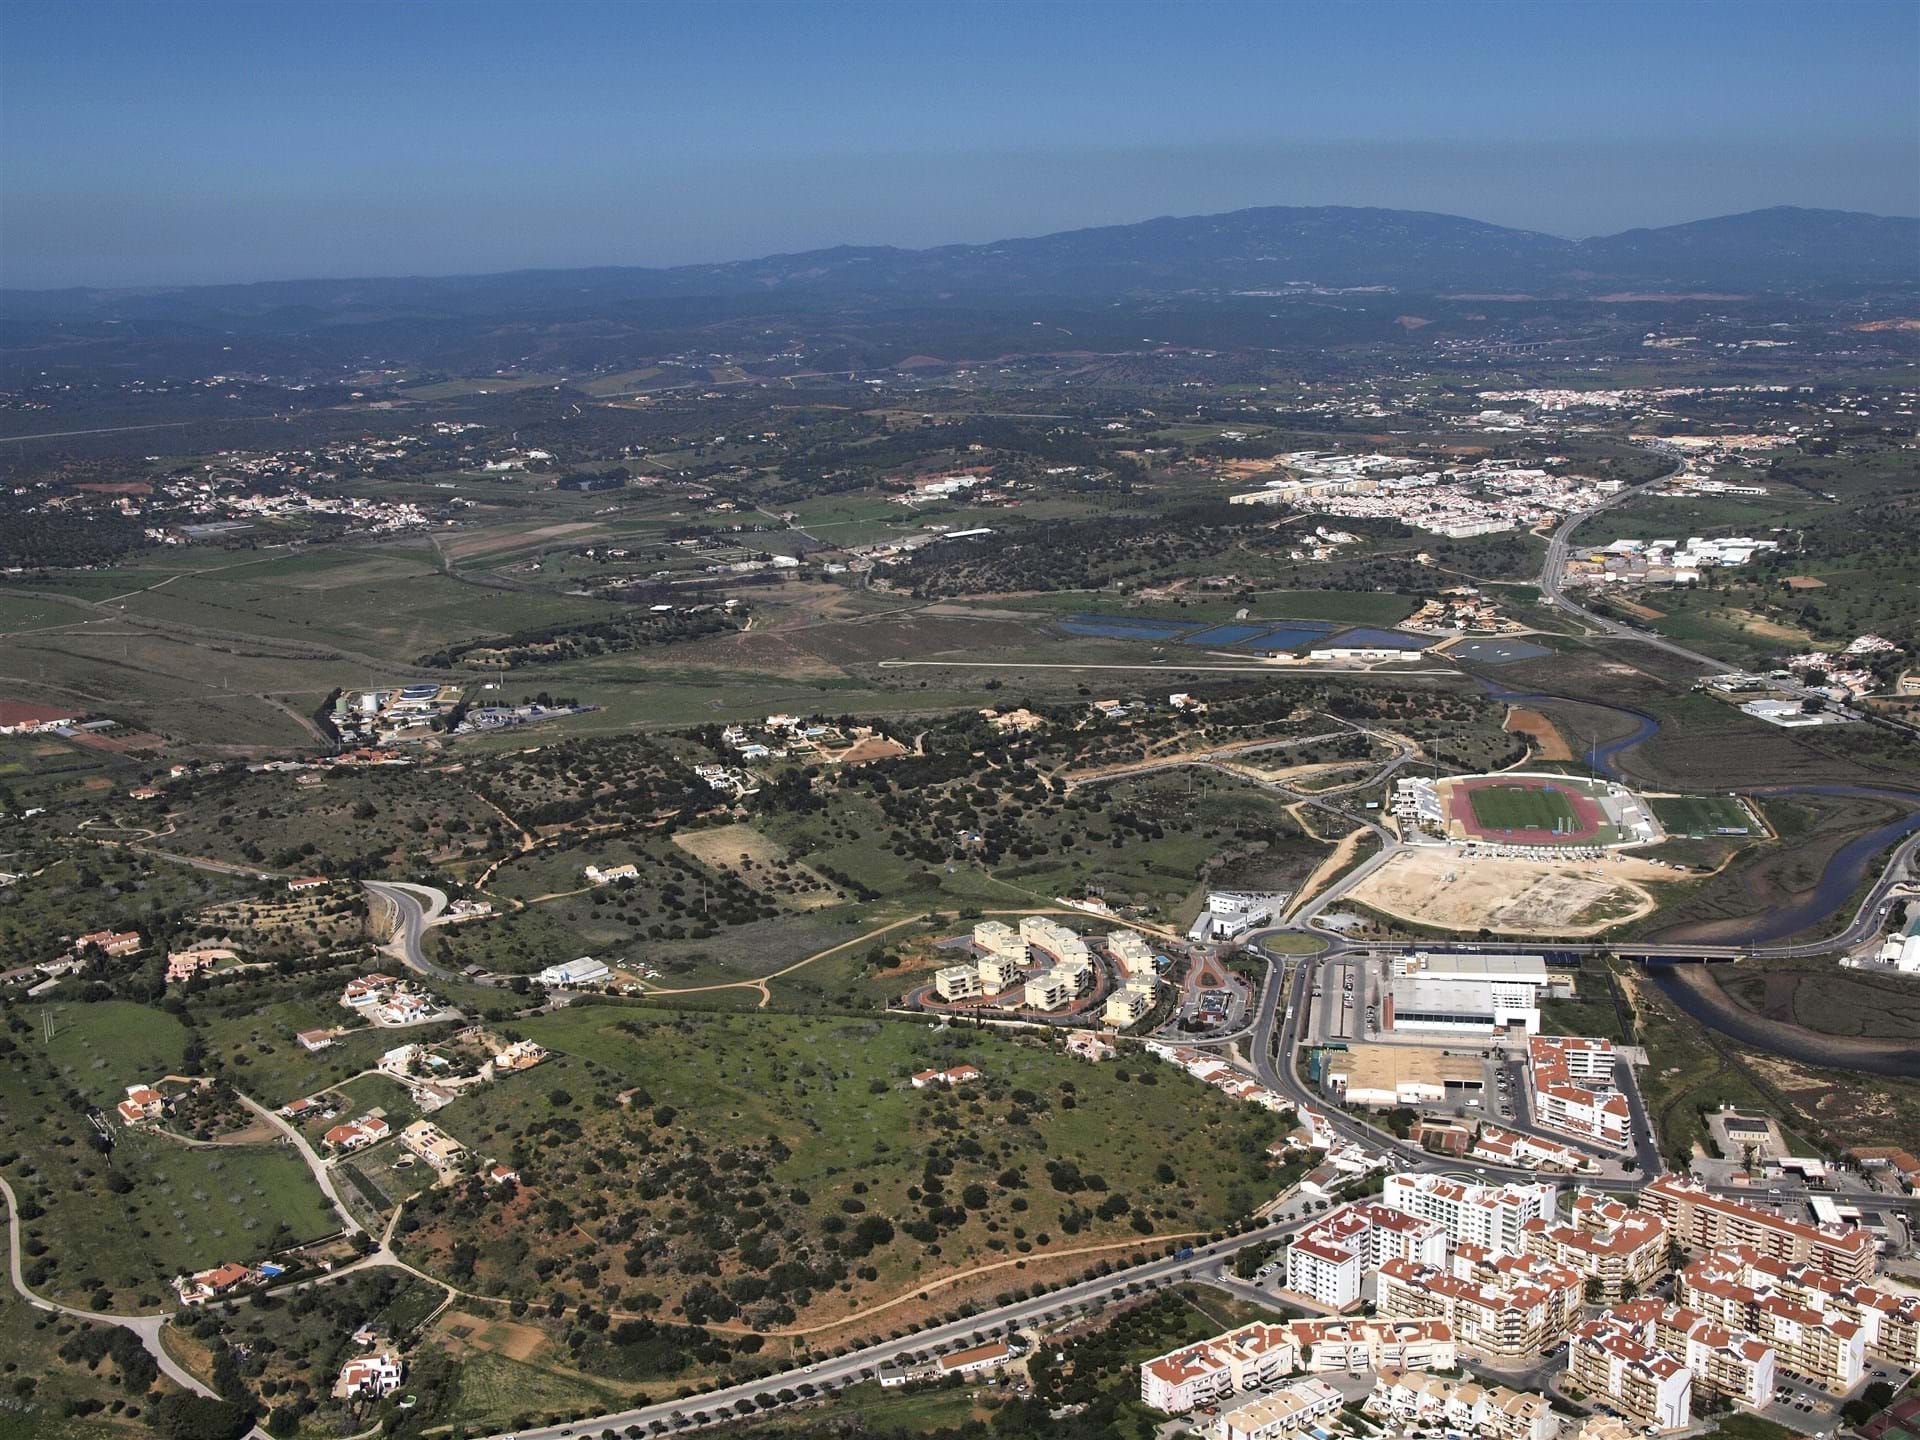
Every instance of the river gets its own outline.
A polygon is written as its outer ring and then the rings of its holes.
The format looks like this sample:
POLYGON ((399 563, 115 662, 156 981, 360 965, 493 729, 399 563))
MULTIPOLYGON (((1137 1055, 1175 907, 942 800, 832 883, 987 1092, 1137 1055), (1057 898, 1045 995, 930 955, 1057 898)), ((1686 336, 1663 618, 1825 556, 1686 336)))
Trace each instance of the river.
POLYGON ((1754 1049, 1813 1066, 1887 1076, 1920 1078, 1920 1045, 1828 1036, 1756 1014, 1736 1004, 1721 990, 1707 965, 1689 962, 1649 966, 1650 979, 1681 1011, 1705 1026, 1754 1049))

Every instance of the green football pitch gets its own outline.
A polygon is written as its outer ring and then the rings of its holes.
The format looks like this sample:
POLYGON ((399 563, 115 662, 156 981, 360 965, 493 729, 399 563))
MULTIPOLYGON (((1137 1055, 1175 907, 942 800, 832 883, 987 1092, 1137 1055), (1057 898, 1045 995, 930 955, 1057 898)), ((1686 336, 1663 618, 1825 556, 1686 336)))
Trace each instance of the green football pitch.
POLYGON ((1580 819, 1564 791, 1528 786, 1486 786, 1469 790, 1469 799, 1476 822, 1486 832, 1529 830, 1553 832, 1576 833, 1581 829, 1580 819))
POLYGON ((1663 797, 1650 802, 1656 816, 1670 834, 1696 837, 1720 834, 1753 834, 1757 828, 1749 814, 1738 800, 1726 795, 1663 797))

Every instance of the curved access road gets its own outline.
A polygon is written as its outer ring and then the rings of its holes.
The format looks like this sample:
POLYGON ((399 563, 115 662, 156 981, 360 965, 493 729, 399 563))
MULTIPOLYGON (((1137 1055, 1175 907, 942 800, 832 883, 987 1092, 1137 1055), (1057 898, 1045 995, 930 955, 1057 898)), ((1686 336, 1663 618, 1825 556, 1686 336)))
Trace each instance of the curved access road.
MULTIPOLYGON (((1564 570, 1571 551, 1571 538, 1574 531, 1589 518, 1627 502, 1681 472, 1685 461, 1675 457, 1667 470, 1639 484, 1629 486, 1593 506, 1567 515, 1551 534, 1538 583, 1543 600, 1607 637, 1636 641, 1657 648, 1712 672, 1735 668, 1641 628, 1596 614, 1570 598, 1564 588, 1564 570)), ((1672 454, 1663 448, 1659 453, 1672 454)))
POLYGON ((291 1143, 309 1170, 318 1186, 327 1198, 347 1233, 360 1233, 364 1228, 347 1207, 335 1187, 329 1167, 324 1163, 303 1135, 283 1118, 238 1090, 233 1093, 253 1114, 277 1130, 291 1143))
POLYGON ((209 1399, 218 1399, 216 1393, 177 1363, 164 1348, 160 1335, 171 1318, 170 1314, 124 1315, 86 1310, 47 1300, 35 1293, 25 1282, 22 1259, 23 1253, 19 1204, 9 1184, 0 1178, 0 1194, 4 1194, 8 1206, 11 1280, 13 1287, 29 1305, 39 1310, 93 1323, 123 1328, 137 1336, 146 1350, 153 1356, 161 1373, 185 1390, 209 1399))
POLYGON ((409 882, 365 881, 364 886, 377 901, 392 911, 394 919, 393 933, 387 948, 409 968, 425 976, 447 982, 458 981, 461 977, 453 971, 430 961, 425 957, 421 942, 425 931, 448 907, 448 895, 436 888, 409 882))

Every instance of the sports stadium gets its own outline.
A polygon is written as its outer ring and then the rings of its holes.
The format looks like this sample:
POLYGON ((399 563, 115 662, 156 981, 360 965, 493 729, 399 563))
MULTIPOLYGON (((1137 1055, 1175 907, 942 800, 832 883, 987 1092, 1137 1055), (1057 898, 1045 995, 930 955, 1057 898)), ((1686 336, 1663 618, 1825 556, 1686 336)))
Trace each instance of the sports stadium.
POLYGON ((1654 843, 1665 837, 1648 803, 1624 787, 1604 780, 1553 773, 1508 773, 1403 781, 1397 786, 1393 811, 1402 819, 1405 839, 1447 840, 1458 844, 1561 849, 1597 849, 1654 843))

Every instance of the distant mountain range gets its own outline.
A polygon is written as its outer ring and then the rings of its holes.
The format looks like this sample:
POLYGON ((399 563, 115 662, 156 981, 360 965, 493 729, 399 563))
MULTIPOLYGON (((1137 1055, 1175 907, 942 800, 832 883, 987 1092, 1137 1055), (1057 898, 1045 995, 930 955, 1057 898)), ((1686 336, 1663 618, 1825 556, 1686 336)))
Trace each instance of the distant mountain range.
POLYGON ((1173 293, 1278 289, 1295 284, 1329 287, 1385 286, 1416 293, 1520 292, 1545 296, 1603 295, 1618 290, 1733 293, 1920 284, 1920 219, 1784 207, 1578 241, 1436 213, 1353 207, 1266 207, 1202 217, 1174 217, 982 244, 931 248, 843 247, 738 262, 663 268, 614 267, 450 277, 288 281, 241 285, 132 290, 0 291, 0 317, 27 325, 98 322, 223 327, 259 334, 292 334, 338 327, 487 319, 560 320, 632 305, 727 314, 861 302, 897 306, 936 306, 1046 297, 1079 301, 1173 293))

